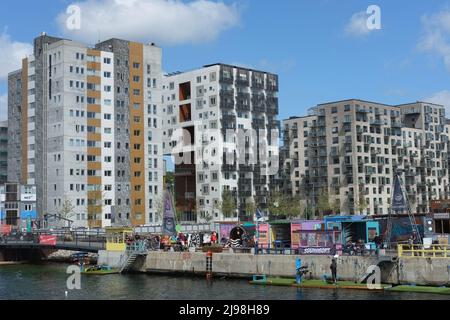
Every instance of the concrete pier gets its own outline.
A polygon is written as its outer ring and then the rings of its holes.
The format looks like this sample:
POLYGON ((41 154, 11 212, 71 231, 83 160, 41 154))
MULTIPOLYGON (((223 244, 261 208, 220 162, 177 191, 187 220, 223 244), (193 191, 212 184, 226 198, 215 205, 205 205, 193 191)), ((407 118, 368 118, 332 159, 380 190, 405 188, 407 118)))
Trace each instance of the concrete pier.
MULTIPOLYGON (((377 265, 381 268, 381 282, 389 284, 404 284, 431 285, 439 286, 444 285, 450 285, 450 259, 436 259, 404 258, 397 261, 389 259, 379 259, 374 256, 367 257, 355 256, 340 256, 338 260, 338 275, 342 280, 351 281, 357 281, 366 274, 370 266, 377 265)), ((324 274, 330 274, 329 268, 331 261, 331 256, 263 255, 243 254, 235 253, 222 253, 213 255, 213 276, 222 276, 244 278, 249 278, 256 274, 263 274, 274 277, 295 277, 296 258, 302 259, 302 264, 308 264, 310 273, 307 277, 320 280, 324 274)), ((206 275, 206 254, 198 252, 150 252, 144 261, 137 261, 134 267, 135 271, 151 273, 202 275, 206 275)), ((115 267, 119 267, 122 253, 101 251, 99 255, 99 264, 105 264, 115 267)))

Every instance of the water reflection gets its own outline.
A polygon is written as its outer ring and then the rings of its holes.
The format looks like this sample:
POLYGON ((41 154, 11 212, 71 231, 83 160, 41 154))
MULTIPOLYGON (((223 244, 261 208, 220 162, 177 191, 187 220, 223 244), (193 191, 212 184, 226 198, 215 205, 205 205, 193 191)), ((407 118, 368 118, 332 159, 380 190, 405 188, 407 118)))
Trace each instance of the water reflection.
MULTIPOLYGON (((216 279, 208 281, 203 277, 175 277, 141 274, 137 275, 82 276, 82 290, 68 291, 67 300, 193 300, 324 300, 369 300, 416 299, 421 300, 444 299, 450 299, 450 297, 427 294, 401 293, 390 293, 342 290, 305 289, 284 287, 256 286, 249 285, 246 280, 216 279)), ((0 299, 17 299, 62 300, 66 299, 66 282, 69 275, 66 274, 67 265, 57 264, 4 266, 0 268, 0 299)))

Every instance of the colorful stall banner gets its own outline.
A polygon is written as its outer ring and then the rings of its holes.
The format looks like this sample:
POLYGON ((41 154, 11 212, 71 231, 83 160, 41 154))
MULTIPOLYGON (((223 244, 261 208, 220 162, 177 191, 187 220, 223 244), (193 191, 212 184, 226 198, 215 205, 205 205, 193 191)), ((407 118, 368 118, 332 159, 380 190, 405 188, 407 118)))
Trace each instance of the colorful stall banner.
POLYGON ((39 238, 39 243, 43 245, 55 246, 56 245, 57 237, 52 235, 41 235, 39 238))
POLYGON ((230 233, 233 228, 237 226, 234 224, 220 224, 219 230, 220 234, 220 240, 225 239, 223 240, 228 241, 230 237, 230 233))
POLYGON ((259 224, 259 229, 258 227, 259 232, 259 236, 258 243, 259 247, 262 248, 266 249, 269 248, 270 241, 269 238, 269 224, 265 223, 261 223, 263 224, 259 224))
POLYGON ((302 225, 299 223, 295 223, 291 224, 291 248, 294 249, 298 249, 300 245, 300 232, 302 228, 302 225))
POLYGON ((10 225, 1 224, 0 227, 0 233, 3 234, 7 235, 11 233, 12 229, 12 226, 10 225))
POLYGON ((172 193, 171 192, 169 188, 168 188, 165 193, 164 198, 164 211, 162 227, 162 234, 165 235, 172 236, 176 237, 177 236, 175 216, 175 210, 172 193))
POLYGON ((302 255, 332 255, 333 253, 333 248, 331 247, 302 247, 299 249, 299 253, 302 255))

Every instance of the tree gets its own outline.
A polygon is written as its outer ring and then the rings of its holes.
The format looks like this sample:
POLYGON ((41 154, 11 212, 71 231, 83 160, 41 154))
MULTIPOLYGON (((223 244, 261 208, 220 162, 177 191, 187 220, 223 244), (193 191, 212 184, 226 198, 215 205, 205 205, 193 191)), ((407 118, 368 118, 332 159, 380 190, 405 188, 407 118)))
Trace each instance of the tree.
POLYGON ((228 190, 224 190, 222 194, 222 200, 218 203, 218 207, 219 209, 226 218, 230 218, 235 216, 236 215, 237 207, 236 201, 232 193, 228 190))
POLYGON ((358 198, 355 202, 355 211, 359 213, 361 215, 363 214, 364 210, 366 210, 368 206, 363 192, 360 192, 358 198))
POLYGON ((68 219, 66 220, 61 220, 65 227, 67 220, 71 220, 71 218, 75 215, 74 211, 75 207, 72 203, 73 202, 66 197, 64 197, 63 205, 62 206, 58 213, 59 216, 63 219, 68 219))
POLYGON ((175 181, 175 177, 173 172, 167 172, 166 171, 165 180, 166 185, 170 186, 173 191, 175 181))
POLYGON ((317 209, 319 214, 319 218, 322 219, 324 215, 330 211, 331 209, 330 201, 328 191, 326 188, 323 188, 318 198, 317 205, 317 209))
POLYGON ((276 216, 280 216, 286 214, 287 210, 287 206, 286 199, 285 195, 278 191, 273 191, 275 192, 271 192, 269 197, 268 204, 268 208, 271 215, 276 216))
POLYGON ((301 217, 305 212, 305 207, 300 197, 298 196, 293 197, 289 195, 284 194, 278 191, 275 191, 270 194, 268 205, 270 214, 274 216, 281 217, 292 218, 301 217))
POLYGON ((305 213, 305 207, 303 203, 301 198, 299 196, 295 196, 289 199, 289 197, 285 200, 287 204, 287 209, 286 216, 289 218, 298 218, 302 217, 305 213))
POLYGON ((339 214, 341 210, 341 204, 339 200, 340 199, 336 199, 332 202, 331 206, 331 210, 332 210, 334 214, 339 214))
POLYGON ((253 217, 256 213, 257 207, 253 199, 250 199, 246 201, 245 206, 245 211, 247 216, 253 217))

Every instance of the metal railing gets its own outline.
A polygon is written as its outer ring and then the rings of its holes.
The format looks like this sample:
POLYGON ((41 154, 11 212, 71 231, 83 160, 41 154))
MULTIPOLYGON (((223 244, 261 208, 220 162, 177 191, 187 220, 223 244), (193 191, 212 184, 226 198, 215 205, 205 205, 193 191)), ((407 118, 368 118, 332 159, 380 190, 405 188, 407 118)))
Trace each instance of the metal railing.
POLYGON ((0 242, 4 244, 15 245, 40 245, 40 236, 56 236, 56 246, 64 246, 78 248, 88 248, 105 249, 106 243, 106 234, 102 231, 98 230, 92 231, 83 231, 55 230, 51 231, 47 230, 38 230, 31 233, 22 233, 22 232, 6 235, 8 236, 3 235, 0 242))
POLYGON ((138 241, 133 241, 131 244, 127 245, 127 250, 128 252, 137 253, 144 253, 148 252, 148 248, 147 243, 143 240, 136 240, 138 241))
POLYGON ((438 244, 434 245, 419 245, 413 244, 415 245, 405 244, 398 244, 398 257, 405 258, 446 258, 450 258, 450 245, 442 245, 438 244))

